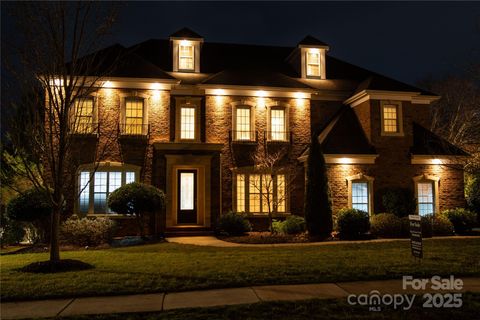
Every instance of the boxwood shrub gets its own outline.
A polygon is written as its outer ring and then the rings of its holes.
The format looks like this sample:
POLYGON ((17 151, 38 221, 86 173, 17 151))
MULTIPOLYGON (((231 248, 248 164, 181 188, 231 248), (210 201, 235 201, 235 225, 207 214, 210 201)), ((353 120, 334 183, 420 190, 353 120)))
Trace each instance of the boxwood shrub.
POLYGON ((221 215, 218 221, 217 226, 217 232, 226 234, 230 236, 237 236, 245 234, 247 232, 251 231, 251 225, 249 221, 242 215, 237 213, 232 212, 228 212, 228 213, 221 215))
POLYGON ((471 229, 475 227, 477 217, 475 213, 466 209, 462 208, 457 208, 453 209, 448 209, 441 212, 441 214, 450 220, 453 225, 455 233, 459 234, 463 234, 468 233, 471 229))
POLYGON ((340 238, 343 239, 359 239, 365 234, 369 231, 370 225, 369 217, 368 213, 360 210, 354 209, 341 209, 337 214, 337 226, 340 238))
POLYGON ((370 223, 370 230, 372 234, 377 237, 386 238, 397 238, 402 236, 402 219, 393 214, 389 213, 379 213, 381 214, 376 214, 372 216, 370 223))

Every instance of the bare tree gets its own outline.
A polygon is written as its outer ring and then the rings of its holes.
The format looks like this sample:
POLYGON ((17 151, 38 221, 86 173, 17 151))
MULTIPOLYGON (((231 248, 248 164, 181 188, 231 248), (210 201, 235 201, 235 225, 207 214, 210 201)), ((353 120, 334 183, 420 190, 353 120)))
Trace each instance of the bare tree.
MULTIPOLYGON (((104 77, 112 70, 114 57, 109 56, 110 61, 105 61, 101 56, 90 53, 100 49, 115 19, 116 13, 115 7, 106 3, 82 2, 33 2, 13 4, 10 8, 18 29, 18 41, 7 44, 15 49, 11 73, 15 76, 16 86, 25 93, 24 98, 16 107, 28 116, 20 122, 13 119, 9 131, 9 140, 15 153, 13 158, 21 162, 23 171, 17 173, 26 176, 36 188, 50 190, 49 195, 52 206, 50 248, 50 262, 54 263, 60 260, 58 236, 60 219, 65 202, 65 192, 71 184, 71 164, 79 147, 75 134, 99 134, 98 141, 103 139, 102 145, 110 145, 107 140, 112 140, 116 128, 103 128, 99 130, 99 123, 81 116, 86 112, 91 112, 91 106, 83 100, 101 87, 104 77)), ((106 150, 98 147, 94 152, 94 158, 101 159, 106 150)))
POLYGON ((296 177, 296 171, 294 167, 285 160, 288 154, 288 147, 282 147, 275 151, 270 151, 265 147, 260 149, 252 157, 257 174, 250 176, 250 184, 257 192, 262 204, 262 208, 267 210, 269 222, 270 230, 274 234, 273 221, 275 215, 286 212, 287 208, 287 200, 295 185, 293 182, 296 177))

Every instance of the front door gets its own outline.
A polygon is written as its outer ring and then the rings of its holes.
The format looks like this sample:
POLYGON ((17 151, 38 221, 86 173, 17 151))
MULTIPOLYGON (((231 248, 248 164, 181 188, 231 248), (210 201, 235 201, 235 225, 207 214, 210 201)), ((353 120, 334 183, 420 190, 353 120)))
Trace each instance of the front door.
POLYGON ((178 187, 177 194, 177 224, 197 224, 197 170, 178 170, 178 179, 177 183, 178 187))

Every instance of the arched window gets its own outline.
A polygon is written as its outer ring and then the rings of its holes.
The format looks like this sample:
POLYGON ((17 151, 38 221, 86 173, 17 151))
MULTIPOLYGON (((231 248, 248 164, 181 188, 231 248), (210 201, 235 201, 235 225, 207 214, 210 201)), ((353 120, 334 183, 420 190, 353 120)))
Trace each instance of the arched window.
POLYGON ((422 216, 430 214, 434 214, 438 212, 439 208, 438 203, 438 192, 439 178, 434 176, 426 175, 422 175, 414 177, 415 189, 415 194, 417 201, 417 213, 422 216))
POLYGON ((347 178, 348 184, 348 199, 349 207, 367 212, 371 215, 373 212, 373 178, 362 174, 358 174, 347 178))

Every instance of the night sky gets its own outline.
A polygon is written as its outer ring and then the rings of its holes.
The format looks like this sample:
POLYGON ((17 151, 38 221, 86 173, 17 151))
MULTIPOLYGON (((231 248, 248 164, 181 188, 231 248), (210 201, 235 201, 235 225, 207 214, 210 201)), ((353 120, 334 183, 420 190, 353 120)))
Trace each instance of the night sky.
POLYGON ((245 2, 183 2, 179 3, 155 2, 127 2, 122 9, 112 42, 117 42, 127 46, 135 44, 151 38, 166 38, 175 31, 185 26, 204 36, 206 41, 295 46, 305 35, 310 34, 329 44, 331 49, 329 54, 347 61, 409 83, 414 83, 430 74, 437 75, 462 70, 465 62, 480 59, 480 3, 468 2, 461 3, 435 2, 412 3, 380 2, 265 2, 261 3, 245 2))

